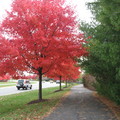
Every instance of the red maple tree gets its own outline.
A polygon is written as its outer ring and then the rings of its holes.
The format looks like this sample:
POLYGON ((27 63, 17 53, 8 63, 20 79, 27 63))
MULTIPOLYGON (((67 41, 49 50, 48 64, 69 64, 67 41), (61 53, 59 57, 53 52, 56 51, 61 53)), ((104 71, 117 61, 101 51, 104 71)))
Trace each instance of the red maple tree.
POLYGON ((79 67, 75 66, 77 64, 76 61, 70 60, 72 59, 67 59, 65 60, 61 59, 61 63, 59 60, 59 63, 54 65, 52 68, 53 69, 46 74, 46 75, 51 78, 55 78, 53 79, 58 80, 59 78, 60 82, 59 86, 60 84, 59 89, 59 90, 63 90, 61 88, 61 83, 62 81, 66 81, 66 88, 67 86, 67 82, 70 80, 75 80, 79 77, 80 73, 79 69, 81 69, 79 67))
POLYGON ((0 76, 0 82, 8 82, 6 81, 10 80, 11 76, 7 74, 6 75, 0 76))
POLYGON ((66 86, 67 88, 67 83, 73 81, 71 82, 75 82, 79 77, 81 73, 80 71, 80 67, 75 67, 77 66, 74 65, 70 66, 70 69, 68 69, 68 73, 64 76, 64 81, 66 82, 66 86))
POLYGON ((5 54, 6 59, 4 59, 4 55, 0 55, 0 57, 2 61, 0 64, 1 67, 0 72, 3 68, 4 72, 5 75, 5 73, 9 73, 12 75, 18 75, 23 74, 24 71, 33 72, 39 75, 39 100, 42 100, 42 75, 46 73, 51 70, 54 65, 60 61, 61 61, 61 58, 74 60, 77 57, 79 57, 87 53, 86 52, 85 48, 81 45, 86 41, 84 41, 84 37, 80 34, 78 34, 78 32, 76 28, 77 24, 75 15, 73 10, 70 6, 65 3, 65 0, 14 0, 11 7, 11 11, 9 13, 8 11, 8 16, 4 19, 0 27, 1 34, 3 35, 7 35, 9 38, 9 40, 2 40, 5 42, 1 44, 4 46, 4 45, 8 46, 8 49, 6 46, 5 54), (10 51, 14 53, 9 53, 9 47, 10 45, 10 51), (11 48, 12 46, 13 50, 11 48))

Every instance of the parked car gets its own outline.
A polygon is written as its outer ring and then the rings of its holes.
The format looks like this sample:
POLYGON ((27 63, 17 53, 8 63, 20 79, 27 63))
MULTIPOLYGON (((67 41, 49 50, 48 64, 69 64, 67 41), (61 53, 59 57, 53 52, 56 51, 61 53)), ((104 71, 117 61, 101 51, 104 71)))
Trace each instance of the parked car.
POLYGON ((27 90, 28 88, 31 89, 32 89, 32 85, 29 80, 18 80, 17 85, 16 86, 19 91, 21 87, 22 88, 27 90))

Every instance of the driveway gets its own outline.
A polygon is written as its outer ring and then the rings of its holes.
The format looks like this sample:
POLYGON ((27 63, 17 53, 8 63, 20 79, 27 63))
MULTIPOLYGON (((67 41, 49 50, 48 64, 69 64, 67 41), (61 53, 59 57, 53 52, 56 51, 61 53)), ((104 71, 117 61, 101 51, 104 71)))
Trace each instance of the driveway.
POLYGON ((46 120, 117 120, 113 114, 108 108, 107 106, 102 103, 96 98, 92 95, 92 91, 89 90, 85 88, 81 85, 80 85, 73 87, 71 90, 71 94, 64 99, 62 103, 47 117, 43 119, 46 120))

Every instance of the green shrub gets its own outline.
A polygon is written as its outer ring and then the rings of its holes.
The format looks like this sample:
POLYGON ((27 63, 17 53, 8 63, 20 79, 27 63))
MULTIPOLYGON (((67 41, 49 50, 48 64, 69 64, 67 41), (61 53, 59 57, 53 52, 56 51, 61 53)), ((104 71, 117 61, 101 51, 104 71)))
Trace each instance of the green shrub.
POLYGON ((120 84, 113 83, 109 84, 111 83, 106 84, 102 83, 96 83, 95 86, 98 93, 104 96, 105 96, 115 102, 119 105, 120 105, 120 84))

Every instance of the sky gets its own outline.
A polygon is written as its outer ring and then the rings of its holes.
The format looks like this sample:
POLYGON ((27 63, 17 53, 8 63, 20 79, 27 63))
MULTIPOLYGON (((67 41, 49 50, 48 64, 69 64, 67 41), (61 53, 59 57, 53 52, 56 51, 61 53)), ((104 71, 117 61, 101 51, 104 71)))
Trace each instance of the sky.
MULTIPOLYGON (((79 16, 79 19, 83 21, 90 22, 91 22, 92 15, 90 11, 90 10, 87 9, 87 6, 84 5, 88 2, 91 2, 95 0, 67 0, 70 1, 71 4, 76 5, 76 10, 79 16)), ((2 18, 5 17, 6 13, 5 14, 5 10, 10 10, 10 5, 12 2, 12 0, 1 0, 0 3, 0 21, 2 21, 2 18)))
POLYGON ((80 20, 85 21, 90 23, 92 20, 91 18, 94 16, 92 15, 90 10, 88 9, 86 4, 89 2, 92 2, 96 0, 67 0, 72 2, 71 3, 71 4, 76 5, 76 11, 78 15, 80 20))

